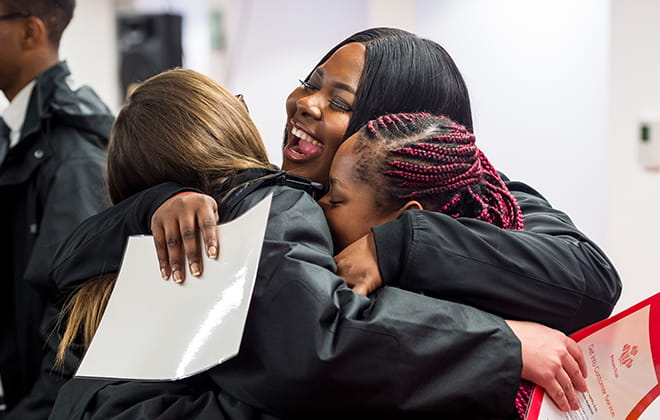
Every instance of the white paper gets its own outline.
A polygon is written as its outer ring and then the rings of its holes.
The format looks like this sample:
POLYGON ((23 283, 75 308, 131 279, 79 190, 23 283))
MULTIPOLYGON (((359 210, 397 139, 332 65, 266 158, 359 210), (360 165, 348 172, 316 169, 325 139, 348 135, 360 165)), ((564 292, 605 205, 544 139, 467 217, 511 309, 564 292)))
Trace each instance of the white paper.
POLYGON ((161 277, 152 236, 136 236, 129 239, 117 281, 98 329, 78 369, 76 376, 146 380, 171 380, 184 378, 208 369, 238 354, 253 289, 270 207, 271 195, 244 214, 230 223, 219 226, 220 247, 218 260, 204 259, 204 274, 200 277, 194 277, 187 271, 185 283, 176 285, 172 280, 164 281, 161 277))

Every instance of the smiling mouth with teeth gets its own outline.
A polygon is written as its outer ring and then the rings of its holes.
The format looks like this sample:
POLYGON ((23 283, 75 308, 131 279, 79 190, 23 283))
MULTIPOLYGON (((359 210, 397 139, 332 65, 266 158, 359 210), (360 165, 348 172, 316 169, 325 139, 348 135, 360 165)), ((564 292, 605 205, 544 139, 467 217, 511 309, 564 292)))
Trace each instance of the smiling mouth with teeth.
POLYGON ((286 147, 289 152, 290 157, 299 159, 312 157, 319 154, 324 150, 325 146, 304 131, 292 125, 291 134, 294 138, 286 147))

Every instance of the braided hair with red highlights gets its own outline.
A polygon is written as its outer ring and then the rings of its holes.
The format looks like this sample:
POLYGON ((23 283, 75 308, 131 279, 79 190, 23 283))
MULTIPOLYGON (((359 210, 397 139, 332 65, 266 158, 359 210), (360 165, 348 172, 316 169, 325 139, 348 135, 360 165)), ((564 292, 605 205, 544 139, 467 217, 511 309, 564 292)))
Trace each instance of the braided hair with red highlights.
POLYGON ((523 230, 523 220, 520 208, 498 173, 475 143, 475 137, 467 128, 446 117, 422 113, 401 113, 385 115, 370 121, 359 131, 354 151, 360 154, 355 170, 356 176, 364 182, 377 183, 379 192, 378 207, 398 208, 411 200, 418 200, 425 209, 438 211, 454 217, 468 217, 481 220, 506 229, 523 230), (373 174, 381 174, 375 181, 373 174))

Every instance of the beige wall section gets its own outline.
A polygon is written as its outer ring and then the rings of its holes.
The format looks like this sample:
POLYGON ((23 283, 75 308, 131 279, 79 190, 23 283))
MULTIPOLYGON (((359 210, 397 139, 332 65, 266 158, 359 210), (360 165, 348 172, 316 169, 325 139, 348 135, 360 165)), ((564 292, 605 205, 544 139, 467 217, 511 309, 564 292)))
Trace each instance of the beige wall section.
POLYGON ((396 27, 416 33, 416 18, 418 11, 416 0, 368 0, 368 26, 379 26, 396 27))
POLYGON ((660 290, 660 173, 646 172, 638 162, 638 126, 640 119, 650 116, 660 120, 660 15, 660 3, 656 0, 612 0, 611 23, 611 67, 609 138, 609 198, 608 249, 617 266, 624 283, 624 294, 618 306, 619 310, 660 290))
POLYGON ((119 106, 117 50, 115 28, 115 2, 111 0, 78 0, 73 19, 63 36, 60 51, 61 58, 67 60, 76 83, 90 85, 115 113, 119 106))

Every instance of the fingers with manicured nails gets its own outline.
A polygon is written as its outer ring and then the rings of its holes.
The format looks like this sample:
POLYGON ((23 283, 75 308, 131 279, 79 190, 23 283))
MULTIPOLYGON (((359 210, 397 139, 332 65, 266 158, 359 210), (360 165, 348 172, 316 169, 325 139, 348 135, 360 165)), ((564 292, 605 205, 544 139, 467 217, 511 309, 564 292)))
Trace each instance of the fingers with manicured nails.
POLYGON ((181 238, 181 232, 178 227, 178 223, 176 223, 176 228, 169 226, 165 226, 165 237, 169 258, 169 264, 171 268, 172 278, 176 283, 182 283, 185 279, 184 258, 183 248, 181 238))
POLYGON ((216 202, 211 197, 203 196, 206 200, 206 206, 197 212, 197 223, 201 230, 202 238, 206 249, 206 253, 209 258, 216 259, 219 254, 219 242, 217 226, 219 219, 216 202))
POLYGON ((169 257, 168 250, 166 244, 164 231, 160 225, 156 226, 152 224, 151 228, 158 259, 161 275, 164 280, 168 280, 171 274, 171 269, 169 265, 169 257))
POLYGON ((189 267, 190 272, 193 276, 197 276, 201 275, 202 269, 202 264, 201 251, 199 245, 199 239, 197 233, 196 222, 195 218, 182 214, 180 217, 180 235, 182 239, 182 243, 189 267))
POLYGON ((217 232, 210 226, 215 226, 218 220, 217 205, 213 198, 199 193, 190 192, 173 196, 162 204, 153 215, 151 225, 158 256, 162 278, 172 277, 178 284, 185 279, 185 260, 184 255, 188 257, 190 271, 195 275, 199 275, 203 272, 201 249, 197 232, 201 228, 205 243, 206 252, 213 258, 217 257, 218 243, 217 232))

